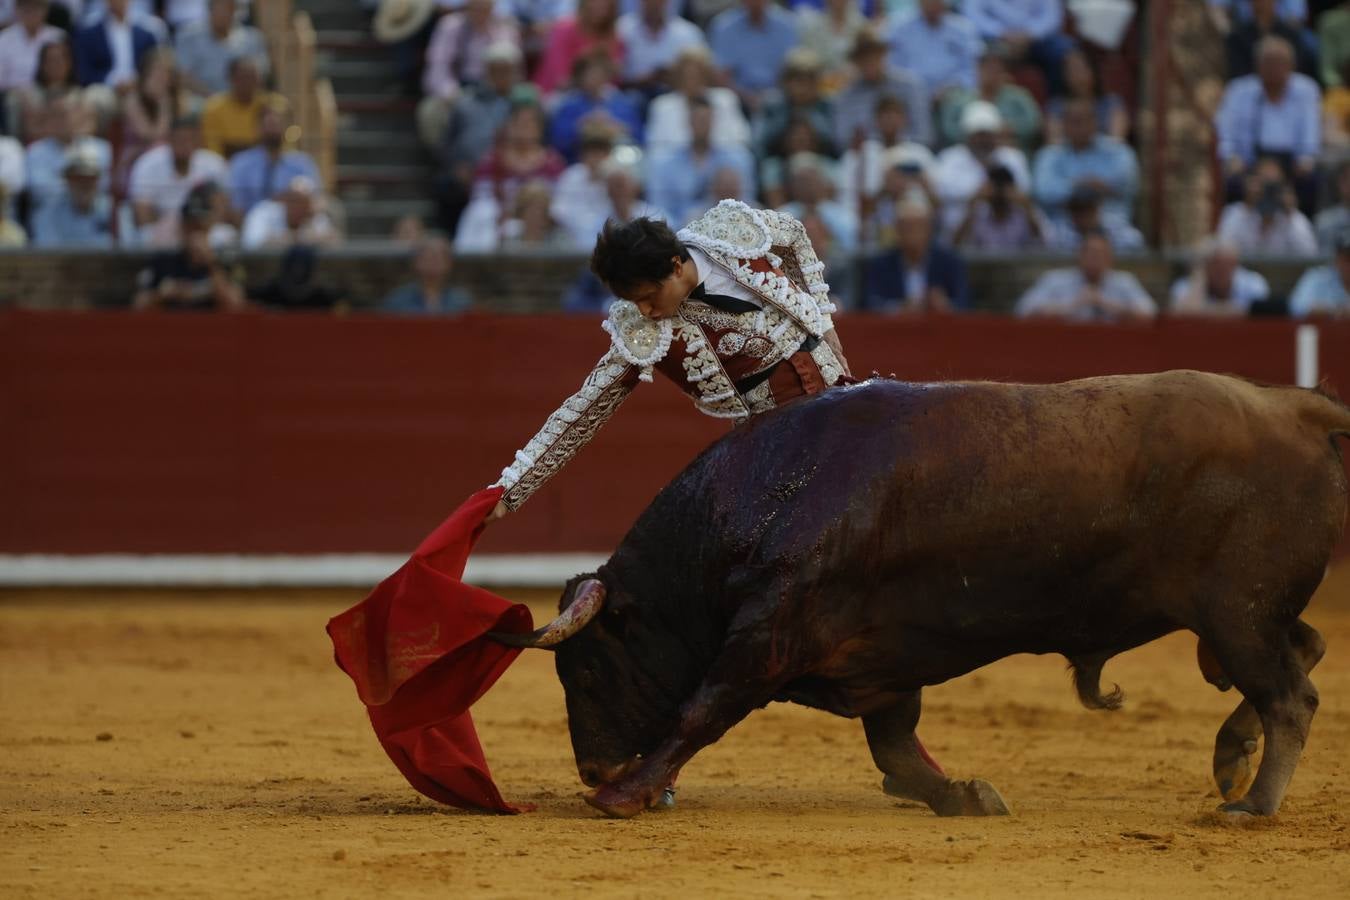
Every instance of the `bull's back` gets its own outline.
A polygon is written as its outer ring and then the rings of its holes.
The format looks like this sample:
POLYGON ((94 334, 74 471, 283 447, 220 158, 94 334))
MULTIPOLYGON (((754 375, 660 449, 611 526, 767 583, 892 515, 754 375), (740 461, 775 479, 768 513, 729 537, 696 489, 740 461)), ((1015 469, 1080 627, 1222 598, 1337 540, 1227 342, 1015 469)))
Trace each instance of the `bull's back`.
POLYGON ((1190 615, 1198 582, 1222 563, 1245 572, 1276 558, 1310 568, 1329 554, 1344 519, 1344 485, 1336 486, 1326 441, 1313 439, 1287 395, 1224 376, 1177 372, 1089 379, 1045 386, 974 383, 927 385, 874 381, 785 407, 735 432, 704 454, 681 478, 704 493, 714 528, 692 537, 730 569, 755 573, 743 583, 780 593, 786 616, 808 615, 814 603, 870 602, 854 616, 901 617, 933 634, 959 629, 966 639, 1022 642, 1016 649, 1035 650, 1036 635, 1080 632, 1085 644, 1114 629, 1168 630, 1168 617, 1190 615))

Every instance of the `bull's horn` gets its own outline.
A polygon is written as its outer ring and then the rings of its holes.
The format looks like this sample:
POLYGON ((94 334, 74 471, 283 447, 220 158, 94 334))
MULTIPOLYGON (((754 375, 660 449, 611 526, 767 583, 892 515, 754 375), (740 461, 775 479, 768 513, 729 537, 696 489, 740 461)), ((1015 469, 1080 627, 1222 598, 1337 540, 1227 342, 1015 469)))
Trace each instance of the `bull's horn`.
POLYGON ((596 579, 589 579, 578 585, 572 603, 549 624, 528 634, 490 632, 488 636, 501 643, 516 647, 550 649, 580 631, 602 609, 606 595, 606 589, 603 583, 596 579))

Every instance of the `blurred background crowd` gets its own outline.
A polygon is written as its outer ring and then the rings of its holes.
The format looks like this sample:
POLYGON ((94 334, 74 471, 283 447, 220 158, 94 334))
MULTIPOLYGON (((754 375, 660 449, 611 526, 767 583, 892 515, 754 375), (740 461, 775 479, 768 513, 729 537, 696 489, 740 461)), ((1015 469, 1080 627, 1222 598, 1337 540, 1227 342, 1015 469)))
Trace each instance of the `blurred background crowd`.
MULTIPOLYGON (((843 307, 880 312, 955 312, 982 306, 967 274, 971 259, 1045 257, 1044 269, 1015 301, 1016 314, 1103 320, 1147 319, 1163 312, 1225 316, 1350 314, 1350 4, 1300 0, 1207 0, 1205 14, 1220 44, 1225 78, 1213 104, 1208 152, 1218 195, 1208 236, 1192 248, 1167 290, 1150 292, 1120 261, 1151 252, 1141 221, 1140 97, 1148 63, 1143 5, 1129 0, 325 0, 294 3, 318 21, 341 112, 334 167, 304 151, 293 97, 278 86, 277 40, 262 30, 269 0, 0 0, 0 245, 66 252, 114 248, 147 257, 130 299, 138 307, 223 308, 379 305, 399 313, 463 313, 487 302, 455 276, 455 255, 514 259, 585 255, 606 218, 661 217, 677 228, 725 197, 790 212, 805 224, 843 307), (318 277, 324 256, 378 239, 408 248, 407 282, 381 297, 354 297, 318 277), (1302 259, 1307 269, 1289 291, 1273 291, 1253 259, 1302 259), (233 260, 254 251, 280 253, 279 271, 263 283, 247 284, 233 260)), ((583 269, 558 287, 558 306, 571 312, 603 311, 612 298, 583 269)))

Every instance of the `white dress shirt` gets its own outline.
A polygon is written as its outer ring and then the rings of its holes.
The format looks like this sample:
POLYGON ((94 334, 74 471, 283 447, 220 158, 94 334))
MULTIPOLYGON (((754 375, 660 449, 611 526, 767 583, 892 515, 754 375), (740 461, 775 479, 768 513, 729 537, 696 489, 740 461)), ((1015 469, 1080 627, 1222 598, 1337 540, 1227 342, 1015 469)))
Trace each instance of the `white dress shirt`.
POLYGON ((120 22, 110 16, 105 21, 105 29, 108 39, 112 57, 112 66, 104 82, 111 87, 127 81, 137 81, 137 75, 132 28, 129 20, 120 22))
POLYGON ((625 46, 624 77, 627 81, 643 80, 659 70, 670 67, 685 48, 707 46, 702 32, 695 24, 678 17, 667 19, 660 30, 653 32, 638 12, 620 16, 616 25, 617 34, 625 46))
POLYGON ((131 201, 150 204, 158 210, 159 218, 147 228, 141 239, 150 246, 175 246, 179 240, 178 225, 181 207, 192 188, 211 180, 223 188, 228 187, 228 165, 218 154, 206 149, 197 149, 190 160, 187 173, 180 175, 174 166, 171 148, 165 143, 143 153, 132 166, 129 177, 128 193, 131 201))
POLYGON ((697 269, 701 283, 706 293, 729 296, 752 303, 756 308, 762 308, 762 301, 756 293, 738 281, 722 266, 712 261, 704 251, 692 245, 687 245, 688 252, 697 269))

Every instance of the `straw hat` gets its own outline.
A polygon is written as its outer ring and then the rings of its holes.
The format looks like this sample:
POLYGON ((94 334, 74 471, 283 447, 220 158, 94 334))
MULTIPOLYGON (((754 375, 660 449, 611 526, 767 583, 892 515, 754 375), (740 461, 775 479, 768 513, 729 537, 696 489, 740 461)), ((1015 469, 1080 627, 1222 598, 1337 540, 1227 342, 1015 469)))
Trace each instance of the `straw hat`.
POLYGON ((431 17, 435 9, 435 0, 381 0, 373 22, 373 30, 376 40, 383 43, 397 43, 411 37, 419 31, 431 17))

